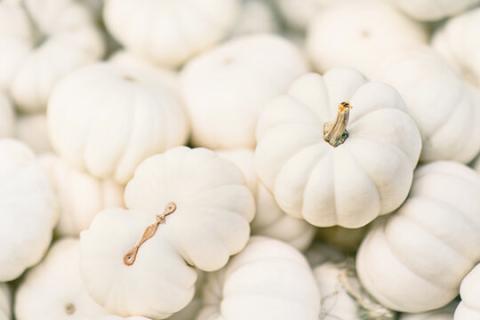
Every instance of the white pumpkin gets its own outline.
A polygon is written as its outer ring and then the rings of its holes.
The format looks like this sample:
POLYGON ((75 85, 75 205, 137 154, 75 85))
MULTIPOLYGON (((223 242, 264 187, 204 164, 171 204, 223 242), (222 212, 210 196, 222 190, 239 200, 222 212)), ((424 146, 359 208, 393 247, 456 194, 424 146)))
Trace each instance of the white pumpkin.
POLYGON ((281 15, 286 21, 288 26, 295 29, 299 31, 303 31, 306 29, 317 13, 327 6, 333 4, 338 3, 339 0, 300 0, 302 1, 294 0, 274 0, 278 8, 281 15))
POLYGON ((124 198, 128 210, 118 209, 105 210, 96 215, 89 229, 81 234, 82 261, 81 266, 84 281, 92 297, 112 313, 123 316, 140 315, 156 319, 166 318, 186 306, 193 297, 196 272, 191 266, 207 271, 217 270, 226 264, 230 256, 242 250, 249 238, 249 224, 254 214, 254 199, 244 182, 242 174, 236 166, 209 150, 178 147, 159 155, 152 156, 139 165, 132 180, 126 186, 124 198))
POLYGON ((404 312, 423 312, 442 307, 455 298, 461 281, 480 258, 480 191, 480 177, 471 169, 459 163, 442 161, 422 166, 417 170, 409 197, 396 213, 372 228, 363 242, 357 255, 357 271, 364 286, 380 303, 392 309, 404 312))
POLYGON ((450 16, 454 16, 471 7, 473 7, 480 2, 479 0, 457 0, 453 1, 449 0, 417 0, 413 1, 409 0, 393 0, 392 2, 405 12, 407 14, 413 18, 422 21, 433 21, 442 19, 450 16))
POLYGON ((14 109, 9 99, 4 95, 0 93, 0 138, 10 137, 14 134, 15 130, 15 114, 14 109))
POLYGON ((192 143, 197 146, 203 146, 215 149, 242 148, 255 148, 255 129, 258 116, 268 101, 286 90, 291 82, 306 71, 305 61, 300 52, 293 44, 278 36, 266 34, 259 34, 236 38, 190 61, 183 70, 181 76, 182 89, 192 126, 192 143))
POLYGON ((236 25, 231 34, 235 36, 246 34, 261 33, 271 33, 276 32, 279 28, 274 12, 269 2, 264 0, 242 0, 242 5, 236 25))
POLYGON ((82 230, 87 229, 96 214, 105 208, 122 206, 123 202, 123 188, 116 183, 110 180, 100 180, 76 169, 71 166, 63 160, 52 154, 47 154, 40 157, 43 166, 49 174, 50 181, 56 193, 60 214, 60 218, 55 231, 61 236, 78 236, 82 230))
POLYGON ((33 153, 27 146, 15 140, 3 139, 0 143, 0 179, 1 183, 0 200, 0 242, 2 249, 0 253, 0 282, 9 281, 18 277, 28 268, 39 262, 47 250, 51 240, 53 230, 58 218, 56 207, 55 198, 46 174, 40 166, 33 153))
POLYGON ((471 270, 461 282, 460 291, 461 301, 455 311, 454 316, 455 320, 480 320, 480 302, 479 298, 480 292, 480 265, 477 265, 471 270))
POLYGON ((302 76, 292 84, 287 93, 271 101, 261 116, 257 129, 258 143, 255 154, 255 164, 258 175, 267 188, 272 191, 279 206, 290 215, 301 218, 316 226, 324 227, 338 225, 350 228, 362 227, 380 215, 386 214, 398 208, 407 196, 421 149, 421 139, 414 122, 405 111, 404 101, 394 89, 382 83, 368 81, 359 73, 351 69, 333 69, 322 76, 313 73, 302 76))
POLYGON ((81 66, 95 62, 103 55, 104 45, 101 36, 94 23, 91 12, 82 4, 74 0, 26 0, 21 3, 15 2, 1 2, 0 7, 0 38, 0 71, 3 75, 0 81, 0 87, 7 89, 17 106, 24 112, 33 112, 43 110, 53 87, 62 77, 81 66))
POLYGON ((17 320, 38 319, 40 314, 43 319, 55 320, 76 319, 91 319, 97 316, 105 315, 106 311, 94 302, 87 292, 81 280, 79 268, 80 257, 79 253, 79 240, 68 238, 56 242, 49 251, 45 259, 38 265, 28 272, 16 292, 15 301, 15 314, 17 320))
POLYGON ((272 194, 259 180, 255 171, 254 164, 254 152, 248 149, 237 149, 235 150, 226 150, 218 152, 221 156, 231 161, 240 168, 246 179, 247 184, 252 193, 255 197, 256 203, 256 213, 251 225, 253 235, 259 235, 281 240, 290 244, 300 250, 306 249, 312 241, 315 235, 315 228, 303 220, 289 216, 279 208, 272 194))
POLYGON ((480 8, 466 12, 466 13, 452 18, 445 24, 436 30, 432 40, 432 45, 456 70, 462 74, 464 78, 470 81, 477 86, 480 86, 480 55, 477 50, 480 45, 480 39, 478 35, 480 31, 480 8))
POLYGON ((172 92, 170 83, 164 84, 158 80, 162 77, 153 77, 154 70, 148 73, 141 70, 122 68, 107 64, 96 64, 77 71, 64 78, 55 88, 49 100, 48 113, 48 127, 52 145, 59 155, 77 167, 85 170, 92 175, 103 179, 112 178, 120 183, 124 183, 130 179, 136 166, 148 156, 185 143, 188 136, 188 122, 181 103, 176 92, 172 92))
POLYGON ((467 163, 473 159, 480 149, 480 113, 478 109, 479 93, 465 84, 446 63, 432 50, 426 48, 419 50, 415 50, 401 53, 386 60, 376 78, 391 85, 399 91, 405 101, 409 113, 415 120, 422 135, 423 145, 421 160, 425 162, 440 160, 452 160, 467 163))
POLYGON ((27 144, 34 152, 39 153, 52 152, 52 147, 48 136, 47 119, 46 114, 42 113, 37 114, 31 114, 21 115, 17 118, 15 132, 16 138, 27 144))
MULTIPOLYGON (((399 316, 399 320, 454 320, 454 313, 457 303, 453 302, 445 307, 431 311, 427 312, 417 313, 404 313, 399 316)), ((469 318, 468 318, 468 320, 474 320, 469 318)))
POLYGON ((386 1, 376 0, 366 0, 364 1, 345 1, 326 7, 316 15, 307 31, 307 51, 316 69, 322 72, 334 67, 351 67, 355 68, 368 76, 374 75, 379 65, 378 61, 399 52, 424 45, 427 41, 427 33, 424 27, 420 24, 410 20, 399 12, 386 1))
POLYGON ((204 306, 196 320, 263 320, 267 319, 284 320, 298 319, 307 320, 317 320, 320 312, 320 298, 311 269, 303 256, 295 249, 284 242, 264 237, 252 237, 245 250, 233 258, 226 268, 214 273, 207 275, 207 281, 203 292, 204 306))
POLYGON ((0 320, 10 320, 11 318, 11 303, 10 290, 7 284, 1 283, 0 284, 0 320))
POLYGON ((352 266, 352 262, 346 261, 340 263, 325 262, 314 269, 314 274, 319 288, 321 300, 321 311, 319 319, 324 320, 335 320, 342 319, 355 320, 372 319, 383 320, 394 319, 394 313, 376 302, 368 295, 361 286, 352 266))
POLYGON ((224 38, 233 28, 240 10, 241 0, 211 0, 207 2, 203 0, 177 0, 173 1, 165 0, 105 0, 104 19, 107 28, 113 36, 129 50, 159 65, 174 67, 182 64, 193 56, 213 46, 224 38))

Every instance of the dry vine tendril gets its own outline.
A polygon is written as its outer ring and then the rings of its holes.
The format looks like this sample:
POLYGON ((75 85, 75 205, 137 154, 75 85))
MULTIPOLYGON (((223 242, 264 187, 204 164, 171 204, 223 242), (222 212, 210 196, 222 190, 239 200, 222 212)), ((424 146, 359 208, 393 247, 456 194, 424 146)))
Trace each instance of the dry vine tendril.
POLYGON ((330 144, 331 146, 336 147, 345 142, 348 137, 348 132, 346 129, 348 123, 349 117, 349 113, 352 107, 348 102, 341 102, 338 107, 337 119, 333 122, 329 122, 324 124, 323 132, 324 134, 324 140, 330 144))
POLYGON ((365 291, 358 279, 355 271, 353 261, 348 261, 341 266, 342 272, 338 275, 339 281, 347 293, 358 303, 359 309, 359 315, 361 319, 380 320, 393 320, 395 317, 395 313, 380 304, 365 291))
POLYGON ((130 266, 135 262, 138 252, 141 246, 148 240, 154 236, 160 224, 164 224, 166 221, 166 217, 175 212, 176 208, 176 204, 170 201, 165 208, 162 214, 156 216, 156 221, 152 224, 147 227, 144 232, 141 239, 137 243, 134 247, 125 254, 123 260, 125 265, 130 266))

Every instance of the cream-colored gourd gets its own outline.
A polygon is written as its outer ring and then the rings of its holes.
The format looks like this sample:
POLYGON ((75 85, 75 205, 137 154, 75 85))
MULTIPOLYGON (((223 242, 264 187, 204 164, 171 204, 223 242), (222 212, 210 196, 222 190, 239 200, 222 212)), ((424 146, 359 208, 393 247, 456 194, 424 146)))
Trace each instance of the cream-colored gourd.
POLYGON ((309 246, 315 235, 315 228, 303 220, 289 216, 279 208, 272 194, 259 180, 254 167, 254 152, 248 149, 238 149, 234 150, 226 150, 218 152, 220 155, 236 164, 242 171, 245 177, 248 186, 256 200, 256 213, 251 225, 253 235, 265 236, 281 240, 290 244, 300 250, 304 250, 309 246))
POLYGON ((0 320, 10 320, 11 318, 11 303, 10 290, 7 284, 1 283, 0 284, 0 320))
POLYGON ((480 8, 478 8, 452 18, 445 24, 436 30, 432 40, 432 45, 458 72, 462 74, 464 78, 478 87, 480 84, 480 55, 477 49, 480 45, 480 37, 478 37, 480 30, 480 8))
POLYGON ((274 2, 276 3, 278 8, 281 15, 286 21, 289 27, 293 28, 299 31, 304 31, 319 11, 329 5, 338 3, 340 0, 304 0, 300 1, 296 0, 275 0, 274 2))
MULTIPOLYGON (((445 307, 431 311, 419 313, 404 313, 399 316, 399 320, 454 320, 454 312, 457 305, 455 301, 445 307)), ((469 318, 468 320, 474 320, 469 318)))
POLYGON ((20 115, 17 119, 16 123, 15 132, 16 138, 27 144, 34 152, 39 153, 44 153, 52 151, 52 147, 48 136, 47 119, 46 115, 43 113, 39 113, 37 114, 32 114, 20 115))
POLYGON ((385 1, 379 0, 366 0, 364 1, 345 1, 326 7, 315 16, 307 31, 307 50, 316 70, 323 72, 334 67, 353 67, 370 77, 374 75, 379 66, 379 60, 402 51, 421 46, 427 43, 428 36, 426 30, 422 25, 409 19, 385 1))
POLYGON ((461 282, 460 291, 461 302, 460 302, 455 311, 453 319, 458 320, 480 320, 480 302, 479 298, 480 294, 480 265, 476 265, 466 276, 461 282))
POLYGON ((304 257, 295 249, 284 242, 264 237, 252 237, 245 250, 233 258, 226 268, 214 273, 207 275, 207 281, 203 292, 204 306, 196 320, 263 320, 267 319, 284 320, 298 319, 307 320, 317 320, 320 312, 320 297, 312 271, 304 257))
POLYGON ((14 109, 9 99, 4 95, 0 93, 0 138, 10 137, 14 135, 15 129, 15 114, 14 109))
POLYGON ((185 143, 188 136, 188 122, 177 93, 172 91, 170 82, 164 85, 161 81, 153 81, 161 78, 152 76, 153 70, 147 75, 145 71, 116 67, 111 64, 96 64, 77 71, 64 78, 56 87, 49 100, 48 113, 48 123, 49 133, 53 147, 60 156, 78 168, 82 168, 94 176, 104 179, 111 178, 122 184, 130 179, 136 166, 148 156, 185 143))
POLYGON ((110 180, 101 180, 91 176, 74 168, 58 157, 52 154, 46 154, 39 157, 43 166, 49 174, 50 181, 56 193, 60 214, 60 218, 55 231, 61 236, 78 236, 82 230, 86 230, 97 213, 106 208, 115 207, 121 207, 123 203, 123 187, 110 180))
POLYGON ((129 50, 159 65, 174 67, 182 64, 193 56, 213 46, 229 34, 233 28, 240 10, 241 0, 210 0, 206 2, 202 0, 177 0, 173 1, 167 0, 106 0, 104 11, 104 21, 111 34, 129 50))
POLYGON ((98 316, 107 314, 105 310, 95 303, 88 294, 81 280, 79 266, 80 259, 79 240, 71 238, 66 238, 55 243, 52 247, 43 261, 28 272, 16 292, 15 301, 15 311, 16 319, 21 320, 39 319, 39 314, 42 319, 56 320, 75 319, 92 319, 98 316))
POLYGON ((279 27, 273 10, 268 2, 263 0, 243 0, 241 8, 237 22, 231 35, 236 36, 245 34, 264 33, 272 33, 277 31, 279 27))
POLYGON ((367 290, 382 304, 392 309, 404 312, 424 312, 444 306, 457 296, 460 282, 480 259, 480 197, 480 176, 471 169, 457 162, 439 161, 421 167, 417 170, 409 197, 396 213, 372 228, 363 242, 357 255, 357 268, 360 279, 367 290))
POLYGON ((364 290, 361 286, 350 261, 347 260, 340 263, 325 262, 317 266, 314 270, 314 274, 319 288, 321 300, 321 311, 319 319, 324 320, 336 320, 340 319, 357 320, 369 319, 382 320, 394 319, 395 314, 372 299, 364 290))
POLYGON ((390 86, 377 82, 370 82, 354 69, 333 69, 322 76, 313 73, 302 76, 292 84, 287 93, 271 101, 261 116, 257 128, 257 146, 255 154, 255 163, 257 174, 268 189, 272 191, 279 206, 290 215, 304 219, 316 226, 324 227, 338 225, 350 228, 362 227, 380 215, 386 214, 398 208, 407 196, 421 149, 421 139, 414 122, 405 111, 404 102, 398 93, 390 86))
POLYGON ((206 271, 214 271, 224 266, 232 255, 242 250, 249 238, 249 223, 253 218, 255 209, 253 197, 245 184, 242 173, 235 165, 206 149, 190 149, 186 147, 178 147, 147 159, 138 166, 132 179, 126 186, 124 198, 127 209, 109 209, 97 214, 89 229, 81 233, 82 262, 81 267, 84 281, 92 297, 110 312, 123 316, 140 315, 156 319, 164 319, 185 307, 193 297, 197 275, 193 267, 206 271))
POLYGON ((422 135, 423 141, 421 160, 425 162, 440 160, 452 160, 467 163, 480 151, 480 109, 478 109, 479 93, 474 89, 464 83, 447 64, 432 50, 425 48, 423 49, 400 53, 396 56, 388 59, 382 64, 381 71, 376 78, 391 85, 399 91, 405 101, 409 113, 415 120, 422 135))
POLYGON ((24 112, 35 112, 45 109, 51 90, 58 80, 77 68, 94 62, 102 57, 104 50, 103 40, 94 22, 91 12, 82 3, 72 0, 26 0, 21 3, 17 2, 3 2, 0 6, 0 59, 0 71, 2 75, 0 79, 0 87, 6 89, 12 97, 17 106, 24 112))
POLYGON ((422 21, 433 21, 442 19, 446 17, 454 16, 469 8, 473 7, 480 2, 479 0, 457 0, 453 1, 447 0, 417 0, 413 1, 409 0, 393 0, 392 2, 407 14, 413 18, 422 21))
POLYGON ((0 255, 0 281, 4 282, 12 280, 18 277, 28 268, 39 262, 47 250, 52 237, 52 232, 58 218, 54 194, 48 180, 47 175, 41 167, 32 151, 26 146, 18 141, 9 139, 0 139, 0 179, 1 183, 0 192, 0 242, 1 246, 0 255))
POLYGON ((190 61, 182 72, 181 77, 183 95, 189 113, 192 126, 192 141, 194 145, 207 147, 215 149, 238 148, 255 148, 255 127, 259 114, 269 100, 285 91, 291 82, 306 71, 305 61, 300 52, 295 46, 286 40, 274 35, 261 34, 236 38, 190 61))

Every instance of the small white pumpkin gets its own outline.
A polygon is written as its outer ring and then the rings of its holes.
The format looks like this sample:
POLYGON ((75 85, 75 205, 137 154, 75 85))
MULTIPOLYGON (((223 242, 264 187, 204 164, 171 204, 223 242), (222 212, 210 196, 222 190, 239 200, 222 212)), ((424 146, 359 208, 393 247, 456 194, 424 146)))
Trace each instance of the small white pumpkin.
POLYGON ((461 301, 455 311, 454 316, 455 320, 480 320, 480 302, 479 298, 480 294, 480 265, 477 265, 471 270, 461 282, 460 291, 461 301))
POLYGON ((107 0, 105 4, 104 13, 105 24, 112 35, 129 50, 159 65, 174 67, 181 65, 193 56, 213 46, 225 37, 233 29, 239 13, 241 4, 240 0, 211 0, 207 2, 203 0, 107 0))
POLYGON ((458 71, 462 74, 464 78, 470 81, 475 85, 480 86, 480 55, 478 49, 480 45, 480 37, 478 37, 480 30, 480 8, 466 12, 466 13, 452 18, 445 24, 436 30, 432 40, 432 46, 458 71))
POLYGON ((103 55, 104 49, 103 41, 90 12, 84 5, 74 0, 26 0, 21 3, 5 2, 0 3, 0 20, 6 20, 0 26, 0 58, 3 62, 0 69, 0 73, 5 73, 0 86, 6 88, 19 108, 25 112, 33 112, 43 110, 53 87, 59 79, 79 67, 96 61, 103 55))
POLYGON ((254 217, 254 200, 239 169, 233 164, 207 149, 193 149, 178 147, 147 159, 139 165, 132 180, 126 186, 124 198, 127 209, 110 209, 97 214, 89 229, 81 233, 82 260, 81 265, 84 281, 92 297, 112 313, 123 316, 140 315, 157 319, 163 319, 185 307, 193 297, 196 272, 191 266, 207 271, 217 270, 226 264, 230 256, 242 250, 249 238, 249 223, 254 217))
POLYGON ((298 31, 304 31, 308 26, 318 12, 327 6, 336 3, 340 0, 304 0, 300 1, 296 0, 275 0, 275 4, 276 3, 281 15, 286 21, 289 27, 293 28, 298 31))
POLYGON ((255 197, 256 203, 256 213, 251 225, 253 235, 259 235, 281 240, 288 243, 298 249, 303 250, 309 246, 315 235, 315 228, 303 220, 289 216, 279 208, 272 194, 259 180, 255 171, 254 164, 254 152, 248 149, 237 149, 231 150, 218 151, 221 156, 231 161, 240 168, 246 179, 247 184, 250 190, 255 197))
POLYGON ((264 0, 242 0, 242 4, 238 19, 232 34, 234 36, 257 33, 275 33, 279 28, 276 18, 269 2, 264 0))
POLYGON ((37 114, 28 114, 19 116, 16 122, 15 132, 16 138, 27 144, 34 152, 39 153, 52 152, 52 147, 48 136, 47 119, 46 114, 42 113, 37 114))
MULTIPOLYGON (((454 320, 454 311, 457 306, 457 302, 453 302, 445 307, 431 311, 427 312, 417 313, 404 313, 399 316, 399 320, 454 320)), ((474 319, 468 318, 467 320, 472 320, 474 319)))
POLYGON ((0 284, 0 320, 10 320, 11 318, 11 303, 10 290, 7 284, 1 283, 0 284))
POLYGON ((48 108, 48 123, 49 133, 53 147, 61 157, 77 167, 85 170, 94 176, 104 179, 112 178, 122 184, 130 179, 136 166, 148 156, 185 143, 188 136, 188 122, 181 103, 176 92, 172 92, 170 82, 165 85, 159 80, 161 76, 155 77, 151 75, 156 71, 151 69, 148 74, 143 70, 131 68, 122 68, 107 64, 95 64, 74 72, 62 80, 55 88, 50 98, 48 108))
POLYGON ((413 1, 409 0, 393 0, 392 2, 405 12, 407 14, 413 18, 422 21, 433 21, 442 19, 450 16, 454 16, 471 7, 473 7, 480 2, 479 0, 457 0, 453 1, 449 0, 417 0, 413 1))
POLYGON ((4 95, 0 93, 0 138, 4 138, 13 136, 15 131, 15 114, 14 109, 9 99, 4 95))
POLYGON ((440 160, 452 160, 467 163, 473 159, 480 149, 480 111, 477 104, 480 100, 479 93, 474 89, 466 85, 448 65, 445 61, 438 56, 433 50, 426 48, 405 52, 389 58, 382 65, 381 70, 376 78, 389 84, 399 91, 405 101, 409 113, 415 120, 422 135, 423 141, 423 147, 420 161, 426 162, 440 160))
POLYGON ((272 191, 279 206, 290 215, 304 219, 316 226, 324 227, 338 225, 350 228, 362 227, 380 215, 386 214, 398 208, 407 196, 421 149, 421 139, 414 122, 405 111, 404 102, 398 93, 390 86, 377 82, 370 82, 353 69, 331 69, 323 76, 313 73, 302 76, 292 84, 287 93, 271 101, 261 116, 257 128, 258 144, 255 153, 255 164, 258 175, 267 188, 272 191))
POLYGON ((54 244, 43 261, 28 272, 16 292, 15 301, 15 314, 17 320, 31 320, 38 319, 40 314, 43 319, 55 320, 76 319, 91 319, 97 316, 105 315, 106 311, 94 302, 87 292, 80 277, 79 264, 80 257, 79 253, 79 240, 68 238, 59 241, 54 244))
POLYGON ((346 260, 341 263, 326 262, 318 266, 314 269, 314 274, 319 288, 321 300, 321 311, 319 319, 324 320, 336 320, 340 319, 357 320, 369 319, 384 320, 394 319, 394 313, 376 302, 368 295, 361 286, 357 277, 351 261, 346 260))
POLYGON ((385 1, 377 0, 367 0, 363 1, 345 1, 326 7, 316 15, 307 31, 307 51, 316 69, 322 72, 334 67, 351 67, 355 68, 368 76, 373 76, 379 65, 379 60, 402 51, 424 45, 427 41, 427 32, 422 25, 411 20, 403 15, 385 1))
POLYGON ((39 262, 47 250, 52 238, 52 232, 58 218, 54 194, 46 174, 30 149, 19 141, 3 138, 0 142, 0 179, 1 183, 0 192, 0 241, 2 248, 0 252, 0 281, 10 281, 20 276, 26 268, 30 267, 39 262))
POLYGON ((55 231, 61 236, 78 236, 82 230, 87 229, 96 214, 105 208, 114 207, 121 207, 123 204, 123 188, 116 183, 110 180, 100 180, 76 169, 71 166, 63 160, 52 154, 41 155, 40 160, 43 166, 49 174, 50 181, 56 193, 60 214, 60 218, 55 231))
POLYGON ((181 76, 182 89, 187 108, 189 112, 192 126, 192 143, 197 146, 203 146, 215 149, 240 148, 255 148, 255 128, 258 116, 268 100, 284 92, 292 81, 307 70, 305 61, 300 52, 294 45, 281 37, 264 34, 236 38, 190 61, 183 70, 181 76))
POLYGON ((263 320, 267 319, 284 320, 298 319, 307 320, 317 320, 320 312, 320 297, 312 271, 304 257, 295 249, 284 242, 264 237, 255 236, 251 238, 246 248, 239 254, 233 258, 226 268, 214 273, 207 275, 207 281, 203 292, 204 306, 196 320, 263 320))
POLYGON ((417 169, 409 197, 396 213, 372 228, 363 242, 357 255, 357 271, 364 286, 380 303, 394 310, 413 313, 427 311, 442 307, 455 298, 461 281, 480 259, 480 191, 480 178, 474 170, 456 162, 443 162, 439 161, 423 166, 417 169))

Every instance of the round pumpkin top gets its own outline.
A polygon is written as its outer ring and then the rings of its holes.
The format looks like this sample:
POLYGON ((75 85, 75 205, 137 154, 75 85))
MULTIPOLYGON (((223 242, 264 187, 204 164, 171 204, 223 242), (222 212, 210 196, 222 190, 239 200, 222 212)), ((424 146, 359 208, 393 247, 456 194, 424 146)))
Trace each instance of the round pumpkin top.
POLYGON ((261 115, 257 128, 257 147, 255 153, 256 170, 261 180, 274 195, 280 207, 290 215, 304 219, 314 225, 323 227, 337 225, 352 228, 357 228, 367 224, 378 216, 395 210, 407 196, 421 149, 421 138, 414 122, 406 112, 403 100, 393 88, 383 83, 367 81, 360 73, 351 69, 331 69, 326 75, 306 74, 295 81, 286 94, 272 100, 261 115))

